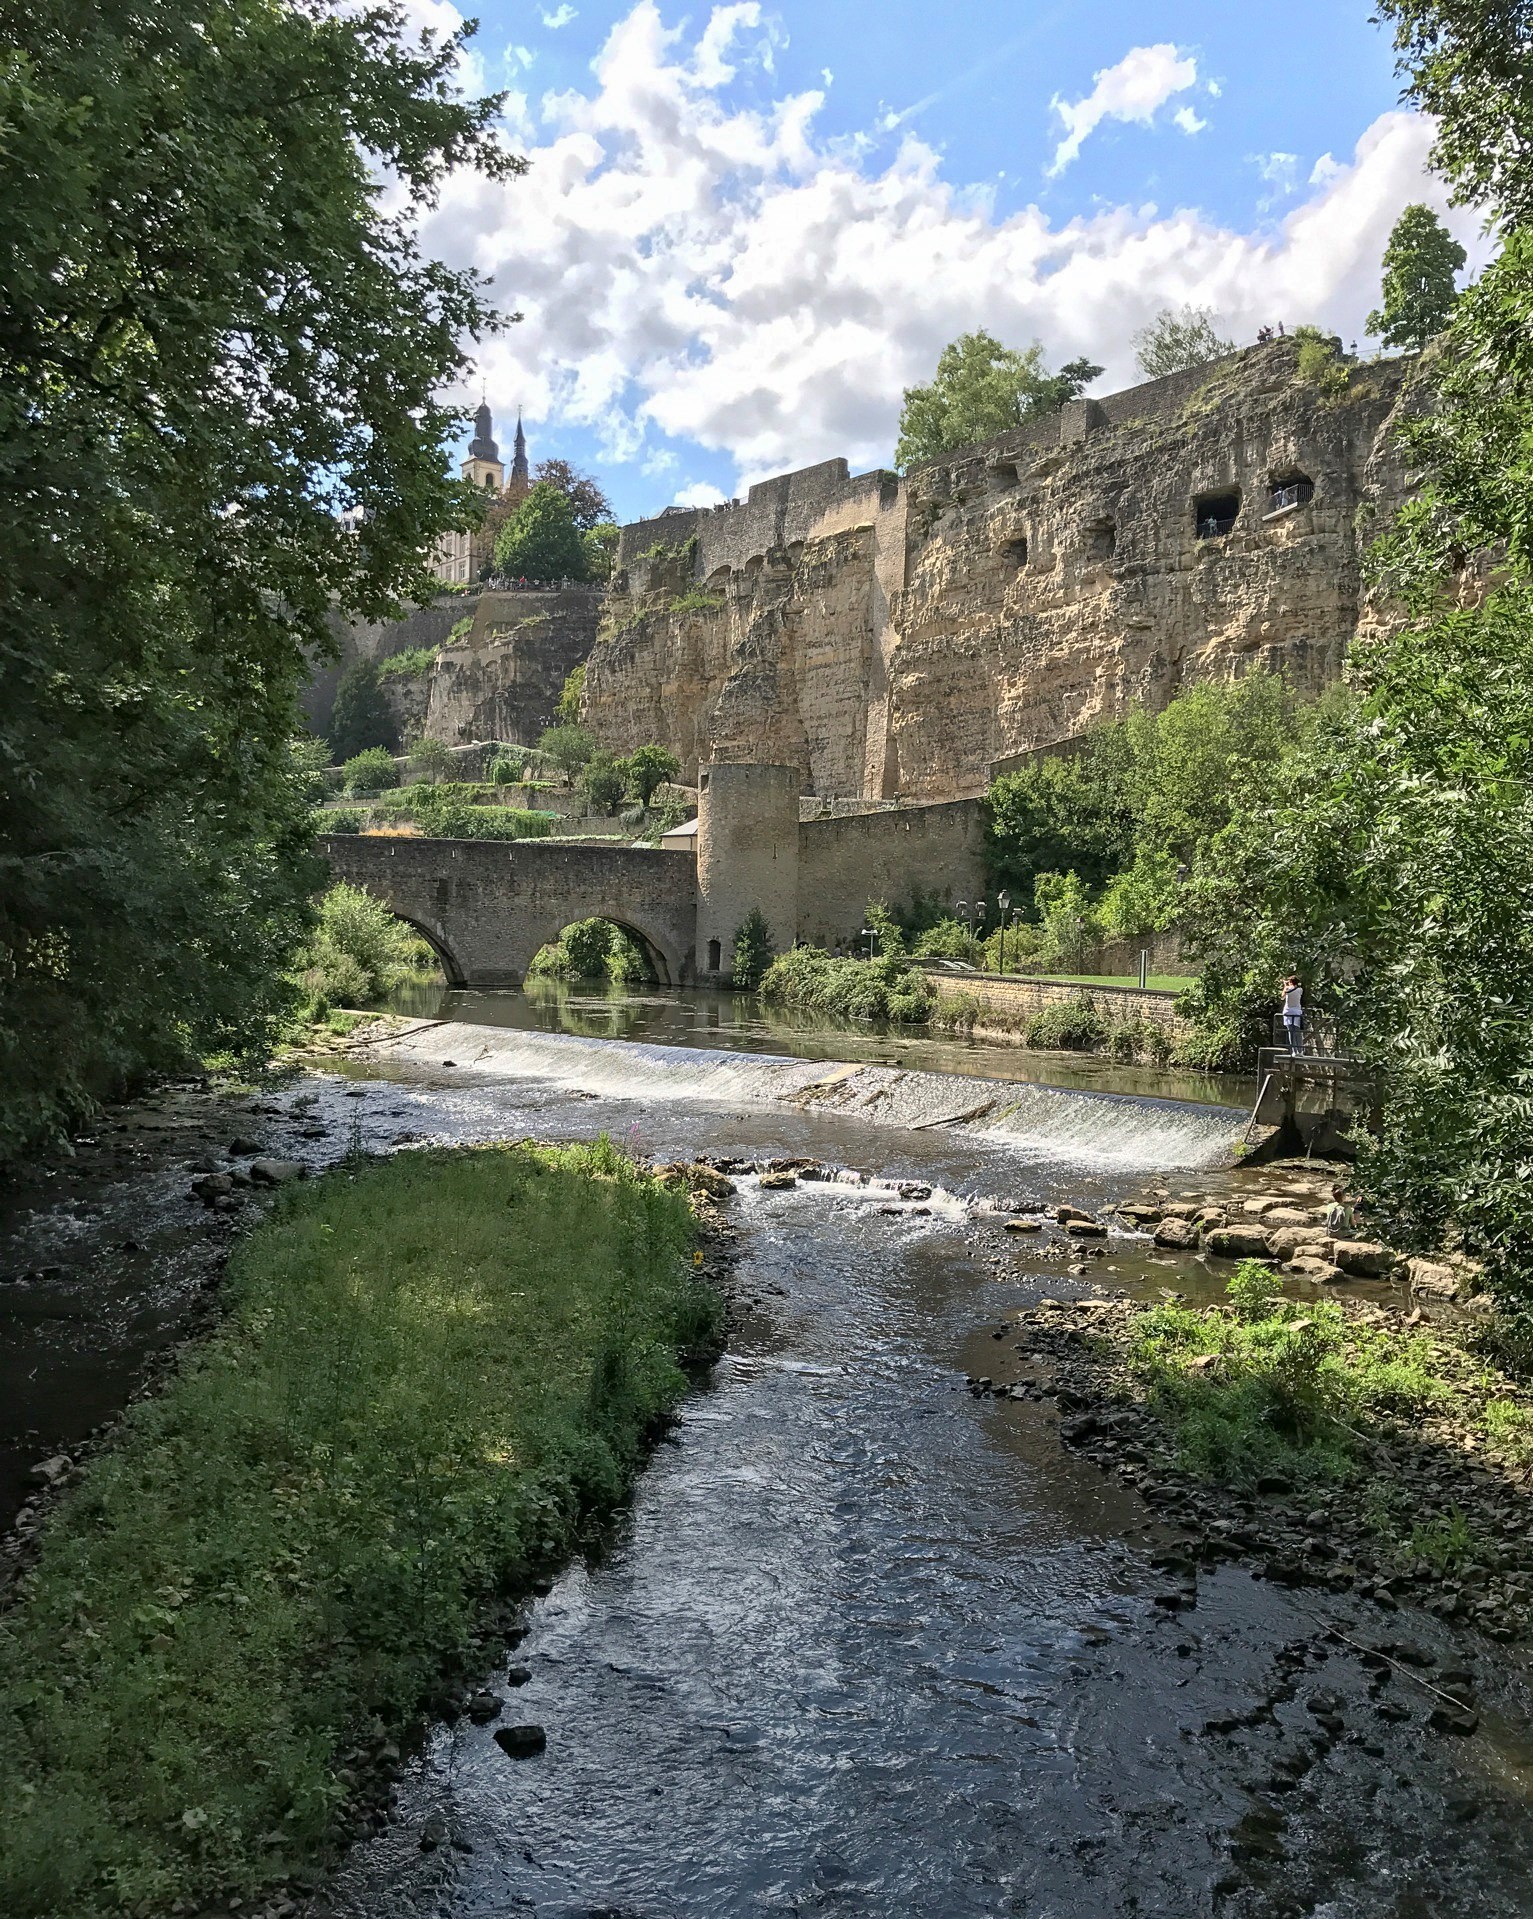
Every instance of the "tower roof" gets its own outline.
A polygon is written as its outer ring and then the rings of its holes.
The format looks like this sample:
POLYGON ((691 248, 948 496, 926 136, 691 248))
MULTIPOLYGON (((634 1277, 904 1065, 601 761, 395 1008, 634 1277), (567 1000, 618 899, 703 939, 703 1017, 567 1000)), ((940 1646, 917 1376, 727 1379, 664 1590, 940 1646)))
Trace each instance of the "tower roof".
POLYGON ((514 454, 512 466, 512 479, 526 481, 530 478, 525 435, 523 430, 521 414, 519 409, 514 444, 514 454))
POLYGON ((493 436, 493 425, 491 411, 487 402, 482 402, 474 415, 475 433, 468 450, 470 459, 494 462, 499 462, 498 448, 493 436))

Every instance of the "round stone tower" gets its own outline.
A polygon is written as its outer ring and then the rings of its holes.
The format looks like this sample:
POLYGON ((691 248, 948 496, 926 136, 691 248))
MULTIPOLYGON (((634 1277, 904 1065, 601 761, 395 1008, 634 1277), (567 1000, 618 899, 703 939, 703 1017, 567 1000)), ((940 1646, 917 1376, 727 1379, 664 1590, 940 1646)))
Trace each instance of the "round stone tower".
POLYGON ((766 920, 774 952, 789 950, 797 933, 800 770, 796 767, 726 762, 700 766, 698 777, 697 887, 698 891, 696 966, 699 980, 717 983, 731 971, 736 932, 752 907, 759 908, 766 920))

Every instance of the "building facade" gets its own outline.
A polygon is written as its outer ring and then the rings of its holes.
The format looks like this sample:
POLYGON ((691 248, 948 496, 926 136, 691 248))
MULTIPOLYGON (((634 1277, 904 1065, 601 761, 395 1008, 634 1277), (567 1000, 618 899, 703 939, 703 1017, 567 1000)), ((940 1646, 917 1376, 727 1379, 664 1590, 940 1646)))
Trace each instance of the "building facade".
POLYGON ((517 422, 509 478, 502 463, 493 431, 493 417, 486 401, 475 412, 475 431, 460 471, 462 479, 484 494, 491 504, 483 521, 475 528, 448 532, 439 543, 432 562, 436 573, 447 584, 470 584, 486 574, 492 562, 495 537, 500 525, 526 497, 531 485, 526 440, 520 416, 517 422))

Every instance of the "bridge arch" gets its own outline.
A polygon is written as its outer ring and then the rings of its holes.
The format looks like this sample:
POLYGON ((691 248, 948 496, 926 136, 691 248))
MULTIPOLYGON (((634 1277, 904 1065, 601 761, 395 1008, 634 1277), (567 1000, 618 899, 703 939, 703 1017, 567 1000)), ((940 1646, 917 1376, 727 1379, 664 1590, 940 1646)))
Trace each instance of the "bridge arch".
POLYGON ((511 842, 436 840, 400 835, 334 835, 320 841, 335 877, 366 889, 433 945, 452 987, 489 988, 519 986, 537 949, 556 940, 565 926, 588 917, 608 920, 630 934, 651 958, 660 981, 680 985, 692 978, 697 904, 696 870, 692 858, 676 851, 572 844, 549 840, 511 842))

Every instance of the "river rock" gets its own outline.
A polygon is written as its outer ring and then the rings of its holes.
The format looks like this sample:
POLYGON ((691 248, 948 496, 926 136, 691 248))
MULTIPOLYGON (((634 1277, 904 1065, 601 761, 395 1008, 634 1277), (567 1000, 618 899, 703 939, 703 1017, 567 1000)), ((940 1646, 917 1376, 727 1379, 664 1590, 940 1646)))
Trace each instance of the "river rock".
POLYGON ((1021 1235, 1031 1235, 1043 1232, 1042 1221, 1026 1219, 1010 1219, 1005 1222, 1003 1230, 1009 1233, 1021 1235))
POLYGON ((487 1724, 499 1716, 503 1708, 503 1701, 499 1695, 489 1690, 481 1690, 471 1695, 466 1702, 466 1710, 470 1719, 477 1724, 487 1724))
POLYGON ((1143 1227, 1153 1225, 1161 1221, 1164 1212, 1160 1205, 1149 1202, 1127 1202, 1117 1207, 1118 1215, 1132 1225, 1143 1227))
POLYGON ((720 1199, 733 1195, 736 1189, 732 1180, 710 1167, 694 1162, 686 1167, 685 1172, 688 1183, 711 1198, 720 1199))
POLYGON ((194 1181, 190 1189, 190 1194, 208 1205, 231 1192, 234 1184, 231 1175, 220 1173, 213 1173, 194 1181))
POLYGON ((1312 1226, 1293 1227, 1289 1226, 1268 1232, 1267 1249, 1270 1256, 1280 1261, 1302 1256, 1329 1259, 1335 1242, 1312 1226))
POLYGON ((1093 1215, 1071 1205, 1065 1204, 1056 1207, 1054 1215, 1057 1222, 1067 1226, 1073 1221, 1095 1222, 1093 1215))
POLYGON ((782 1190, 796 1188, 798 1181, 797 1174, 787 1171, 769 1171, 761 1173, 759 1180, 761 1190, 782 1190))
POLYGON ((1178 1220, 1191 1221, 1199 1210, 1197 1205, 1184 1202, 1163 1204, 1161 1211, 1163 1221, 1178 1220))
POLYGON ((493 1735, 495 1742, 508 1756, 518 1759, 529 1758, 540 1754, 546 1749, 547 1739, 545 1730, 541 1725, 525 1724, 498 1728, 493 1735))
POLYGON ((1307 1228, 1313 1231, 1314 1221, 1310 1210, 1288 1205, 1281 1205, 1268 1209, 1262 1216, 1262 1223, 1268 1231, 1284 1228, 1307 1228))
POLYGON ((300 1161, 271 1158, 256 1158, 250 1165, 249 1171, 251 1179, 259 1184, 276 1186, 304 1176, 307 1170, 300 1161))
POLYGON ((1460 1276, 1453 1266, 1420 1258, 1411 1258, 1407 1263, 1410 1291, 1417 1296, 1448 1301, 1457 1299, 1460 1288, 1460 1276))
POLYGON ((1253 1258, 1265 1258, 1268 1252, 1266 1231, 1255 1225, 1239 1226, 1226 1225, 1212 1228, 1205 1236, 1204 1246, 1208 1253, 1217 1257, 1234 1259, 1253 1258))
POLYGON ((1189 1218, 1168 1216, 1159 1223, 1154 1234, 1154 1243, 1158 1246, 1174 1249, 1189 1249, 1196 1246, 1198 1238, 1197 1229, 1189 1218))
POLYGON ((1388 1275, 1395 1263, 1395 1255, 1382 1243, 1339 1239, 1335 1243, 1334 1253, 1335 1263, 1346 1273, 1354 1277, 1381 1278, 1388 1275))
POLYGON ((1077 1217, 1065 1221, 1065 1232, 1072 1237, 1097 1239, 1107 1237, 1107 1227, 1094 1219, 1077 1217))

